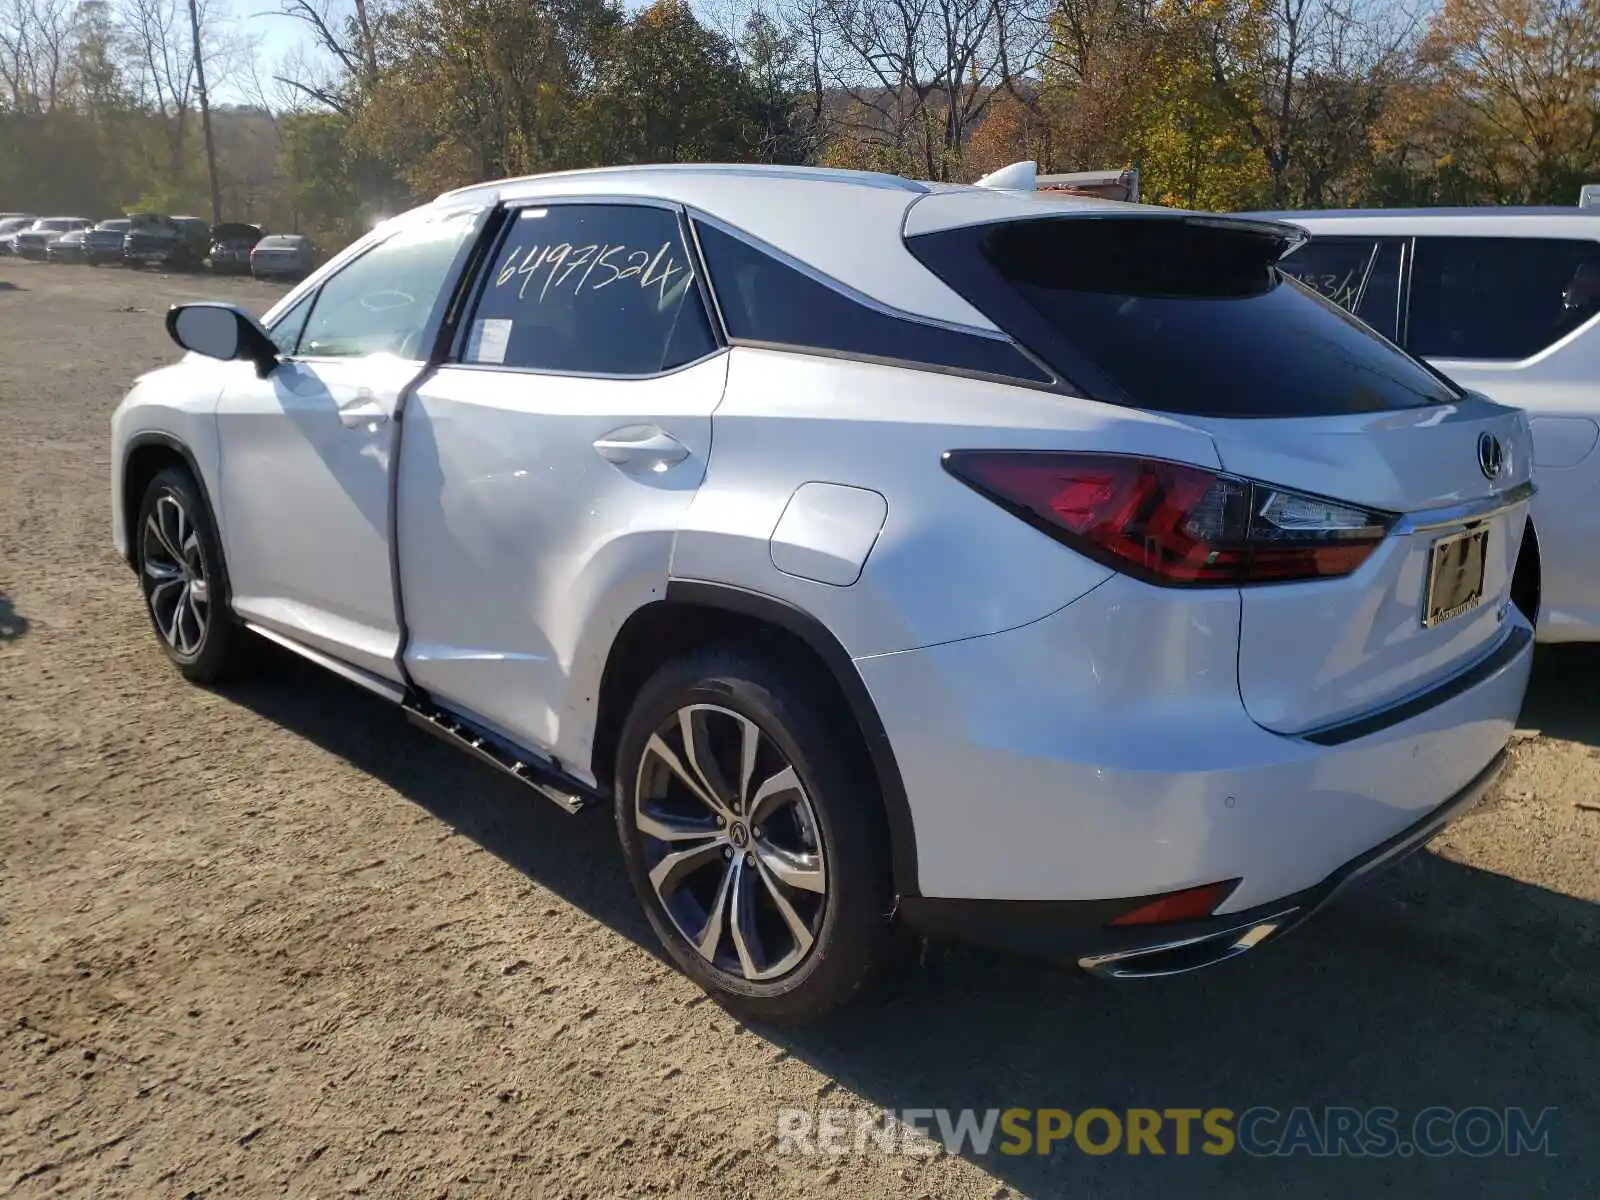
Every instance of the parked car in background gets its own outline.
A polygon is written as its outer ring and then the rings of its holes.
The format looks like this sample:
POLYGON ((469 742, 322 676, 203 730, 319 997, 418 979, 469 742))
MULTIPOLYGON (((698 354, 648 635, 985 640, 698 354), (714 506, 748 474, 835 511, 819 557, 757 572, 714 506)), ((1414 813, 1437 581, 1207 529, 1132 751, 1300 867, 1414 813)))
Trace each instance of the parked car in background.
POLYGON ((38 218, 25 214, 12 214, 0 219, 0 256, 12 254, 12 238, 18 232, 30 226, 38 218))
POLYGON ((206 259, 210 244, 210 224, 199 218, 184 216, 171 217, 158 214, 133 214, 130 218, 131 224, 124 241, 124 260, 126 264, 138 266, 156 265, 183 270, 198 269, 206 259))
POLYGON ((250 252, 264 235, 265 231, 261 226, 245 223, 222 223, 211 227, 208 266, 216 274, 247 273, 251 268, 250 252))
POLYGON ((51 217, 36 220, 30 225, 12 234, 12 252, 20 257, 44 261, 50 244, 66 233, 91 227, 93 222, 86 218, 78 217, 51 217))
POLYGON ((1347 211, 1272 214, 1310 231, 1314 239, 1284 260, 1283 270, 1352 312, 1389 339, 1427 361, 1458 384, 1530 413, 1539 494, 1533 500, 1531 528, 1514 586, 1515 597, 1544 642, 1600 641, 1600 316, 1600 211, 1573 207, 1520 210, 1497 208, 1347 211))
POLYGON ((255 635, 276 642, 403 707, 412 720, 568 811, 608 806, 630 883, 674 963, 746 1018, 801 1022, 853 997, 887 953, 892 924, 1065 955, 1099 976, 1160 978, 1275 943, 1348 883, 1422 844, 1486 792, 1503 765, 1533 660, 1532 631, 1508 595, 1532 485, 1527 414, 1462 391, 1275 267, 1305 236, 1286 224, 826 169, 666 165, 569 172, 462 188, 375 228, 258 319, 226 304, 183 304, 165 318, 184 361, 142 376, 112 417, 112 530, 170 662, 190 680, 210 683, 247 664, 255 635))
POLYGON ((111 263, 121 264, 124 260, 124 246, 126 235, 132 224, 131 219, 123 217, 104 220, 97 223, 94 228, 86 232, 84 244, 84 259, 91 267, 111 263))
POLYGON ((311 272, 315 263, 315 249, 309 237, 296 234, 266 235, 255 245, 250 255, 250 272, 257 279, 281 278, 293 280, 303 278, 311 272))
POLYGON ((85 242, 88 232, 85 228, 66 232, 47 245, 46 254, 47 260, 54 263, 81 263, 85 261, 85 242))

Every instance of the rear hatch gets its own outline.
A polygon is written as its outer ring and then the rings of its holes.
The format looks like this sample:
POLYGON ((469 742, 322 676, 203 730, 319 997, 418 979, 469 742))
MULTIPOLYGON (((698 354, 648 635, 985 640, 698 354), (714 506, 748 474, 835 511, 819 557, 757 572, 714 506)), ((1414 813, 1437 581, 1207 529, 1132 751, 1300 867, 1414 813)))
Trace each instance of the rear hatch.
POLYGON ((1532 439, 1524 413, 1469 395, 1428 409, 1263 422, 1199 418, 1192 421, 1213 435, 1225 471, 1398 515, 1385 540, 1356 572, 1346 577, 1241 589, 1240 692, 1247 709, 1258 723, 1280 732, 1301 732, 1379 708, 1441 682, 1492 650, 1506 631, 1508 593, 1527 518, 1532 439), (1493 481, 1483 468, 1479 450, 1501 464, 1493 481))
MULTIPOLYGON (((1118 206, 1072 208, 1006 197, 1004 219, 974 222, 982 206, 957 194, 920 199, 907 219, 907 245, 921 261, 1055 371, 1071 394, 1168 414, 1212 436, 1223 472, 1207 495, 1219 517, 1218 550, 1180 579, 1149 569, 1154 550, 1135 545, 1134 573, 1164 586, 1237 586, 1240 597, 1239 691, 1245 708, 1258 723, 1277 732, 1304 733, 1420 694, 1486 656, 1506 637, 1509 589, 1531 495, 1531 439, 1525 415, 1459 389, 1336 307, 1278 273, 1272 264, 1301 238, 1292 226, 1118 206)), ((1179 552, 1193 550, 1192 530, 1213 518, 1195 509, 1175 529, 1179 552)), ((1125 529, 1115 553, 1127 558, 1130 539, 1125 529)))

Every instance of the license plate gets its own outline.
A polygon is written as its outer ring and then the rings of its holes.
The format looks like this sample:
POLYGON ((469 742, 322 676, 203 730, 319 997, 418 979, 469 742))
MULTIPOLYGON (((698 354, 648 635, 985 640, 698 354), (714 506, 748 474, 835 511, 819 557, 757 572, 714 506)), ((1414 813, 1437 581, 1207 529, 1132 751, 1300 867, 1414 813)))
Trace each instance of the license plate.
POLYGON ((1423 620, 1425 627, 1434 627, 1475 609, 1483 600, 1485 567, 1488 539, 1488 529, 1477 529, 1439 539, 1432 545, 1423 620))

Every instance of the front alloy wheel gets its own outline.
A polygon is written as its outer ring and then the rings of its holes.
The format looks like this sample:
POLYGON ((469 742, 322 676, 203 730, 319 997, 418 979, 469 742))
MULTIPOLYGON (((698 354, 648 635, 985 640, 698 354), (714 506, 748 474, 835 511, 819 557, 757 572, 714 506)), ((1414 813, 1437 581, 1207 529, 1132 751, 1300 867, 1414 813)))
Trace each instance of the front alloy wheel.
POLYGON ((158 495, 143 525, 141 553, 142 572, 147 601, 158 632, 176 658, 193 659, 202 647, 210 620, 210 581, 196 523, 177 494, 166 492, 158 495))
POLYGON ((248 632, 230 617, 228 598, 230 594, 224 558, 208 506, 189 471, 172 465, 158 472, 143 492, 132 533, 138 574, 151 623, 168 657, 189 681, 210 684, 255 667, 257 647, 248 632))
POLYGON ((649 737, 640 761, 634 791, 634 821, 641 834, 648 879, 657 899, 680 935, 709 965, 752 982, 775 980, 797 967, 815 946, 828 901, 827 856, 816 813, 793 765, 751 719, 714 704, 690 704, 680 708, 649 737))

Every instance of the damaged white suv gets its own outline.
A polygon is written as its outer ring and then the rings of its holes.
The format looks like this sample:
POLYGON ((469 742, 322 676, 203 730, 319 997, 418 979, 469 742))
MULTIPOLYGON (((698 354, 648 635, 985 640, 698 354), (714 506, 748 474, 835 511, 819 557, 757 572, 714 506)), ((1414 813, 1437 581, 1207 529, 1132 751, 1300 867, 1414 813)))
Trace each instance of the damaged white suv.
POLYGON ((882 957, 894 924, 1066 956, 1105 976, 1161 975, 1215 962, 1277 938, 1351 878, 1419 844, 1484 791, 1499 765, 1528 679, 1532 634, 1507 595, 1533 488, 1526 417, 1454 387, 1276 269, 1303 234, 1287 225, 820 169, 673 166, 576 172, 469 187, 382 225, 256 320, 225 305, 185 304, 167 317, 186 360, 141 378, 114 416, 114 529, 168 656, 197 683, 240 669, 255 638, 273 640, 366 688, 571 812, 610 805, 634 887, 673 960, 723 1003, 760 1020, 806 1020, 855 995, 882 957))

